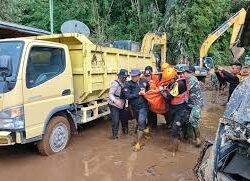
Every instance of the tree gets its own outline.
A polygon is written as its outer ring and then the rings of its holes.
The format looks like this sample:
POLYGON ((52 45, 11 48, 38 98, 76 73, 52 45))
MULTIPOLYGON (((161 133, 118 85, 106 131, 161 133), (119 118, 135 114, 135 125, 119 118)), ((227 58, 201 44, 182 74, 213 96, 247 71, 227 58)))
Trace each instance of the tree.
POLYGON ((1 8, 0 15, 0 20, 7 21, 18 21, 14 15, 15 13, 16 15, 18 11, 19 10, 15 8, 16 2, 15 0, 0 0, 0 10, 1 8))
MULTIPOLYGON (((165 24, 164 28, 168 35, 168 58, 178 61, 179 57, 183 55, 188 56, 191 60, 194 54, 198 56, 200 47, 202 43, 208 35, 210 33, 219 25, 220 25, 225 18, 229 13, 230 6, 227 5, 230 3, 228 0, 209 0, 205 1, 199 0, 178 0, 174 1, 168 0, 166 6, 169 7, 169 11, 165 13, 167 13, 167 18, 165 15, 165 24)), ((213 48, 210 52, 213 55, 219 55, 220 53, 217 49, 213 48)), ((223 41, 216 47, 225 46, 225 42, 223 41)), ((218 56, 216 58, 220 59, 222 57, 218 56)))
MULTIPOLYGON (((59 34, 62 23, 68 20, 75 19, 83 22, 88 25, 91 31, 91 40, 98 43, 110 42, 119 39, 128 39, 140 42, 146 32, 159 32, 166 31, 168 38, 168 50, 167 55, 168 59, 176 63, 181 56, 186 56, 192 59, 194 55, 198 56, 200 47, 207 36, 220 25, 229 18, 231 14, 236 12, 243 7, 247 7, 249 3, 244 0, 152 0, 128 0, 124 1, 106 0, 54 0, 54 31, 59 34)), ((0 0, 2 10, 0 13, 0 19, 9 21, 13 21, 22 24, 47 30, 50 31, 49 10, 49 0, 0 0)), ((230 29, 211 47, 209 54, 214 57, 217 63, 224 64, 231 61, 231 54, 229 49, 230 29)))

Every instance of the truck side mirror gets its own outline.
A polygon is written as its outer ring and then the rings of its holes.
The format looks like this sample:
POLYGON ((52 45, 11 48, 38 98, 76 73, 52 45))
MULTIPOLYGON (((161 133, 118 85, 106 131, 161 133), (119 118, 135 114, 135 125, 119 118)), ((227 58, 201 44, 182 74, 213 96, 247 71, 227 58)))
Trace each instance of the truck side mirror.
POLYGON ((0 75, 4 77, 4 78, 12 76, 12 61, 11 56, 7 55, 1 55, 0 58, 0 75))

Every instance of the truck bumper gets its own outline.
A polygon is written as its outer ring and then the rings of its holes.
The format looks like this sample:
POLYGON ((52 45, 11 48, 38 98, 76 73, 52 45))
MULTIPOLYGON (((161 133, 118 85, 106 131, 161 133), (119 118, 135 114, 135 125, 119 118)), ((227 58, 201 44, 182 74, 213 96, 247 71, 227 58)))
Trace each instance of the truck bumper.
POLYGON ((11 132, 5 131, 0 131, 0 146, 4 146, 13 145, 15 144, 15 139, 14 141, 12 134, 11 136, 11 132))

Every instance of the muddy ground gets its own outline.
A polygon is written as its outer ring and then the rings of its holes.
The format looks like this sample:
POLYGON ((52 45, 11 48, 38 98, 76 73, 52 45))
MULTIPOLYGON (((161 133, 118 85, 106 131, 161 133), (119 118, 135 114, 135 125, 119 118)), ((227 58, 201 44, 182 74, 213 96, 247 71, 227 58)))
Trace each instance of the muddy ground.
MULTIPOLYGON (((133 152, 131 148, 131 144, 134 140, 134 136, 133 132, 134 126, 134 121, 130 121, 130 131, 128 136, 121 135, 119 140, 115 142, 109 138, 111 130, 109 120, 97 120, 81 128, 79 134, 72 137, 70 144, 66 150, 55 155, 47 157, 41 156, 36 152, 36 147, 31 144, 27 145, 19 145, 11 147, 0 147, 0 180, 13 181, 83 181, 87 180, 108 181, 118 180, 123 181, 128 180, 138 180, 181 181, 196 180, 192 170, 196 162, 199 151, 199 149, 187 143, 181 143, 180 150, 175 156, 167 150, 168 146, 168 136, 163 125, 163 120, 160 120, 157 131, 153 133, 151 139, 146 141, 144 148, 139 152, 133 152)), ((226 92, 218 94, 214 91, 205 91, 206 104, 203 110, 201 130, 203 139, 213 139, 219 118, 222 114, 225 107, 221 106, 226 100, 226 92)))

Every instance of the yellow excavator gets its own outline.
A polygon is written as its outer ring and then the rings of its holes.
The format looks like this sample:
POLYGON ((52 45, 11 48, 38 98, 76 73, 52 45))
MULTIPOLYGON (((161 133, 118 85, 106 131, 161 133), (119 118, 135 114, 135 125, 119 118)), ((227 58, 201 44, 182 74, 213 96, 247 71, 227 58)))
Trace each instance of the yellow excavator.
POLYGON ((167 42, 167 40, 166 33, 148 33, 144 36, 141 47, 141 52, 148 54, 153 53, 154 48, 155 44, 156 46, 159 45, 160 47, 161 60, 162 62, 166 62, 166 52, 167 46, 166 48, 167 42))
POLYGON ((201 46, 199 54, 199 59, 200 60, 196 61, 196 67, 195 65, 196 70, 195 74, 201 79, 206 77, 208 69, 213 68, 214 64, 212 57, 207 56, 209 49, 214 42, 225 32, 231 27, 233 28, 230 43, 230 48, 232 52, 233 56, 233 60, 234 62, 238 60, 244 52, 245 49, 242 47, 238 47, 240 40, 245 24, 246 20, 247 12, 243 7, 241 10, 236 13, 214 31, 210 34, 208 36, 201 46))

